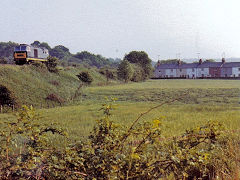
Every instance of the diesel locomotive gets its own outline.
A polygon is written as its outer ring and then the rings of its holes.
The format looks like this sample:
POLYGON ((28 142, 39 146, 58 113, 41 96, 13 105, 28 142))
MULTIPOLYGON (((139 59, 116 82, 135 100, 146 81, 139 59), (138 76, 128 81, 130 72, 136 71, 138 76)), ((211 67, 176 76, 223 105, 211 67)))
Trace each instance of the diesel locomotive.
POLYGON ((42 62, 46 62, 49 55, 48 49, 44 48, 37 47, 25 44, 20 44, 20 45, 15 47, 14 50, 14 60, 16 64, 21 65, 26 64, 32 62, 38 61, 42 62))

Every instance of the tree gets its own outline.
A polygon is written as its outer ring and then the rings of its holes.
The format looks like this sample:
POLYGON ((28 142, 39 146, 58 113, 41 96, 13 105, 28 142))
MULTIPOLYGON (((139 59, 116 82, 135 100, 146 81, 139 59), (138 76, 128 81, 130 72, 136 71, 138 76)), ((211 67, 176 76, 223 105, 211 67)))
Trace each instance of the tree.
MULTIPOLYGON (((161 60, 159 61, 161 65, 162 64, 177 64, 179 61, 179 59, 169 59, 165 60, 161 60)), ((182 61, 181 60, 181 64, 186 64, 186 62, 182 61)))
POLYGON ((9 59, 13 59, 13 57, 14 47, 18 46, 18 44, 10 41, 8 42, 0 42, 0 57, 4 58, 2 57, 4 57, 8 59, 9 61, 9 59))
POLYGON ((41 47, 48 49, 50 52, 51 48, 48 44, 49 43, 43 42, 40 44, 40 48, 41 47))
POLYGON ((203 62, 217 62, 213 59, 208 59, 203 62))
POLYGON ((49 56, 47 60, 49 60, 46 62, 47 70, 48 68, 49 72, 52 72, 57 73, 58 71, 57 67, 59 59, 58 61, 58 58, 49 56))
POLYGON ((130 54, 125 55, 124 59, 130 62, 130 63, 137 64, 141 67, 142 67, 143 71, 144 74, 141 76, 145 78, 143 79, 147 79, 151 74, 152 68, 151 59, 149 58, 147 53, 143 51, 133 51, 129 53, 130 54))
POLYGON ((92 66, 101 67, 105 65, 109 65, 114 63, 110 62, 110 60, 105 58, 100 55, 96 55, 91 53, 87 51, 81 51, 83 52, 79 52, 72 57, 79 59, 77 61, 77 62, 84 63, 86 63, 92 66))
POLYGON ((126 59, 122 61, 119 65, 117 71, 118 78, 124 80, 126 82, 128 82, 132 77, 133 73, 133 69, 130 63, 126 59))
POLYGON ((36 40, 32 43, 30 44, 33 46, 40 47, 40 43, 41 45, 40 41, 36 40))
POLYGON ((52 49, 50 51, 50 55, 54 57, 57 57, 59 59, 63 59, 65 57, 70 55, 69 49, 62 45, 57 45, 59 46, 56 46, 52 49))
POLYGON ((33 46, 40 47, 41 48, 45 48, 49 50, 50 52, 51 48, 50 46, 49 46, 47 42, 43 42, 41 43, 42 42, 35 40, 37 41, 35 41, 32 43, 30 44, 33 46))
POLYGON ((131 81, 137 82, 142 81, 146 78, 144 76, 143 78, 144 72, 144 71, 142 67, 140 65, 136 64, 132 64, 133 70, 134 72, 132 76, 131 81))

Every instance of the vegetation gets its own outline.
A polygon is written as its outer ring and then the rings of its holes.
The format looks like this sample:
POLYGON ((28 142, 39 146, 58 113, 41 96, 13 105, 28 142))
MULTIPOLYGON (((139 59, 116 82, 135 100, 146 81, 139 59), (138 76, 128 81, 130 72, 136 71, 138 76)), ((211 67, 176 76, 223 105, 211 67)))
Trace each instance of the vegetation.
POLYGON ((25 106, 17 115, 17 119, 3 124, 6 127, 0 131, 1 140, 0 157, 0 178, 7 179, 25 178, 32 179, 43 179, 47 178, 54 179, 77 179, 149 179, 169 178, 181 179, 212 179, 217 177, 222 179, 231 178, 238 178, 239 156, 238 139, 225 131, 221 123, 208 121, 205 125, 188 130, 181 136, 169 138, 165 140, 162 134, 163 129, 162 118, 157 118, 150 121, 144 121, 142 118, 153 110, 160 107, 165 103, 156 106, 141 114, 132 122, 130 126, 116 124, 112 119, 112 111, 116 105, 112 103, 102 104, 104 116, 97 121, 95 126, 89 137, 83 141, 72 143, 70 139, 64 138, 66 135, 63 130, 52 126, 41 124, 37 115, 33 109, 25 106), (51 137, 56 136, 55 134, 59 134, 62 142, 62 148, 51 146, 51 137))
POLYGON ((127 60, 124 60, 119 64, 117 72, 118 76, 118 78, 124 80, 126 82, 128 82, 132 77, 133 73, 133 69, 131 65, 127 60))
MULTIPOLYGON (((49 51, 50 56, 60 59, 60 64, 70 64, 68 65, 77 64, 86 64, 90 66, 94 66, 99 68, 107 65, 113 67, 117 67, 119 60, 118 58, 116 59, 102 57, 101 55, 96 55, 86 51, 79 52, 76 54, 71 54, 68 48, 62 45, 58 45, 52 48, 49 46, 47 42, 41 42, 37 40, 30 44, 37 47, 47 48, 49 51)), ((13 63, 13 55, 14 47, 18 45, 17 43, 11 42, 0 42, 0 64, 5 64, 7 60, 7 63, 13 63)))
POLYGON ((0 58, 2 59, 4 58, 8 60, 8 63, 12 63, 13 61, 13 57, 14 47, 18 45, 19 44, 10 41, 8 42, 0 42, 0 58))
MULTIPOLYGON (((1 137, 0 176, 6 179, 34 178, 71 179, 91 179, 95 178, 110 179, 114 178, 121 179, 155 179, 159 178, 172 179, 192 179, 196 178, 211 179, 218 177, 224 179, 239 178, 239 138, 237 134, 240 128, 239 124, 239 96, 240 90, 239 82, 235 80, 150 80, 140 83, 119 84, 115 81, 109 80, 109 86, 101 86, 106 84, 106 75, 97 69, 87 69, 83 66, 59 68, 59 73, 50 73, 47 69, 40 66, 17 66, 5 65, 0 67, 0 84, 7 88, 14 100, 20 104, 32 104, 36 107, 47 107, 52 104, 57 105, 69 105, 67 106, 37 110, 37 114, 31 107, 24 106, 16 117, 11 114, 0 114, 0 127, 1 137), (93 79, 92 84, 84 89, 81 98, 74 101, 69 101, 79 85, 79 80, 77 76, 81 72, 88 72, 93 79), (103 104, 104 118, 98 110, 105 98, 110 96, 118 98, 118 106, 113 102, 103 104), (177 97, 181 97, 176 102, 168 103, 177 97), (163 106, 159 107, 163 102, 168 102, 163 106), (64 132, 61 127, 65 128, 64 132)), ((134 64, 129 64, 134 68, 134 64)))
MULTIPOLYGON (((179 61, 179 59, 169 59, 167 60, 160 60, 159 63, 162 64, 177 64, 179 61)), ((182 61, 181 62, 182 64, 186 64, 186 62, 182 61)))
POLYGON ((146 52, 142 51, 133 51, 126 55, 125 54, 124 60, 126 60, 135 65, 140 67, 136 68, 137 70, 137 71, 141 73, 141 80, 145 80, 149 78, 151 74, 152 69, 151 60, 146 52), (139 71, 139 68, 143 69, 139 71))
POLYGON ((58 63, 59 60, 55 57, 53 57, 49 56, 47 60, 48 60, 46 63, 47 68, 49 71, 50 72, 57 73, 58 71, 57 67, 58 63))
POLYGON ((82 81, 85 85, 86 84, 90 85, 92 83, 93 79, 89 73, 87 72, 82 72, 77 75, 77 76, 81 82, 82 81))
MULTIPOLYGON (((35 64, 22 66, 8 65, 0 66, 0 84, 6 87, 14 96, 16 103, 20 105, 26 104, 27 105, 32 105, 35 107, 51 107, 60 105, 58 102, 46 100, 46 97, 51 94, 55 94, 64 100, 64 104, 69 104, 72 102, 70 100, 75 92, 79 85, 79 80, 76 75, 83 71, 88 71, 94 80, 91 85, 93 86, 104 85, 106 84, 106 77, 98 72, 98 69, 88 69, 81 65, 76 67, 66 67, 62 68, 57 66, 58 73, 52 73, 47 70, 46 66, 39 62, 36 67, 35 64)), ((117 81, 110 80, 108 84, 113 84, 117 81)))
POLYGON ((5 105, 10 106, 15 105, 16 102, 15 101, 14 95, 13 94, 6 86, 0 85, 0 105, 3 106, 5 105))

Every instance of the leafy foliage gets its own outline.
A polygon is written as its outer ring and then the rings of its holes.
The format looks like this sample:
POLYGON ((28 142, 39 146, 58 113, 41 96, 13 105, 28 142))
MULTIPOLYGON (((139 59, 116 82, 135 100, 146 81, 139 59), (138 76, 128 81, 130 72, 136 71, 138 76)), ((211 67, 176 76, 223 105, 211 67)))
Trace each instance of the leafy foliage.
POLYGON ((3 126, 6 127, 1 129, 0 134, 1 147, 0 150, 0 175, 1 179, 17 179, 21 178, 28 179, 35 179, 47 177, 50 171, 51 167, 49 159, 54 150, 50 145, 51 143, 47 137, 49 136, 48 132, 55 134, 59 134, 64 136, 64 132, 60 129, 40 124, 39 121, 39 116, 37 115, 32 107, 23 106, 23 108, 17 114, 17 120, 4 122, 3 126))
POLYGON ((118 78, 124 80, 126 82, 128 82, 132 77, 133 73, 133 69, 131 65, 127 60, 123 60, 119 65, 117 70, 118 78))
POLYGON ((164 103, 153 108, 141 114, 137 119, 132 122, 131 126, 120 126, 111 119, 112 113, 116 106, 114 97, 110 101, 102 105, 104 116, 96 121, 96 125, 88 139, 82 142, 70 143, 64 148, 58 150, 50 146, 49 138, 49 133, 60 134, 58 135, 65 136, 64 132, 51 126, 41 125, 38 116, 33 109, 25 106, 19 113, 16 121, 3 123, 6 127, 0 131, 1 140, 0 157, 0 177, 3 179, 17 179, 21 178, 36 179, 140 179, 158 179, 163 178, 168 179, 171 177, 177 179, 212 179, 217 177, 222 178, 230 178, 234 171, 239 165, 239 149, 238 145, 239 141, 234 142, 232 137, 227 136, 222 125, 217 122, 208 122, 203 126, 198 127, 186 131, 182 136, 165 139, 162 135, 162 125, 164 117, 160 117, 156 118, 151 121, 145 121, 141 118, 152 110, 162 106, 164 103))
POLYGON ((3 58, 5 57, 6 58, 10 60, 14 59, 13 58, 14 47, 18 45, 19 44, 10 41, 8 42, 0 42, 0 57, 3 58))
POLYGON ((49 71, 50 72, 57 73, 58 71, 57 67, 58 63, 59 60, 55 57, 51 57, 51 56, 47 58, 48 61, 46 63, 47 68, 49 71))
POLYGON ((128 54, 123 58, 131 63, 139 65, 143 70, 142 72, 143 74, 142 73, 143 80, 147 79, 151 74, 152 68, 151 59, 149 58, 147 53, 143 51, 133 51, 128 54))
POLYGON ((80 79, 79 80, 86 84, 91 84, 93 80, 93 79, 89 73, 89 72, 86 71, 85 73, 85 71, 80 73, 76 76, 80 79))
POLYGON ((16 103, 16 101, 13 94, 12 93, 6 86, 0 85, 0 105, 9 105, 7 106, 11 105, 15 105, 16 103))
POLYGON ((83 52, 79 52, 76 54, 72 56, 74 57, 69 60, 70 62, 85 63, 90 65, 91 66, 95 66, 99 68, 107 65, 114 65, 114 62, 109 60, 110 59, 105 58, 100 55, 96 55, 86 51, 81 51, 83 52))
POLYGON ((62 45, 57 45, 59 46, 56 46, 52 49, 51 49, 49 53, 50 53, 51 56, 56 57, 59 59, 63 59, 68 56, 70 55, 69 49, 62 45))
MULTIPOLYGON (((166 60, 160 60, 159 63, 162 64, 178 64, 179 60, 180 59, 168 59, 166 60)), ((181 64, 186 64, 186 62, 182 61, 181 60, 181 64)))
POLYGON ((7 58, 6 57, 2 57, 2 59, 0 56, 0 64, 7 64, 8 62, 7 58))

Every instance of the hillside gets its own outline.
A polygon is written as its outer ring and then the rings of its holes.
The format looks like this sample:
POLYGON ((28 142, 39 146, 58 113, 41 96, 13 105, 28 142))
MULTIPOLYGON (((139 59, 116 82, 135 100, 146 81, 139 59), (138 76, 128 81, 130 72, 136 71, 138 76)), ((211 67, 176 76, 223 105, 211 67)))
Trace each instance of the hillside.
MULTIPOLYGON (((16 100, 19 105, 23 104, 32 105, 36 107, 42 107, 55 106, 60 104, 55 101, 47 100, 46 99, 50 94, 54 94, 59 100, 65 104, 72 103, 71 98, 74 94, 79 86, 80 82, 76 76, 78 74, 82 71, 88 71, 93 78, 93 82, 91 86, 103 85, 106 84, 106 78, 95 69, 94 68, 88 69, 82 66, 74 67, 69 66, 64 68, 61 67, 58 74, 48 72, 47 69, 38 67, 31 65, 18 66, 14 65, 0 65, 0 85, 6 86, 13 94, 16 100)), ((108 83, 114 83, 113 81, 108 83)))

